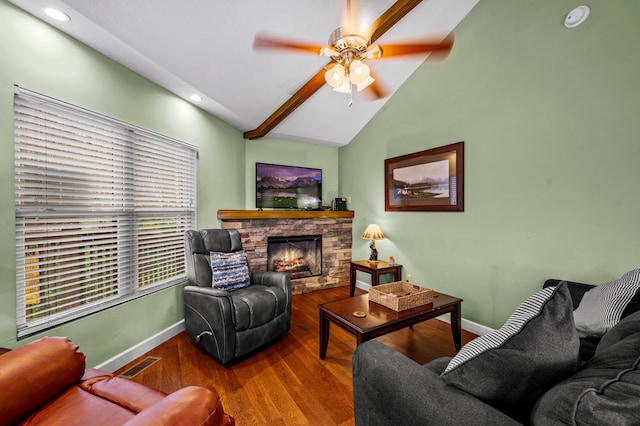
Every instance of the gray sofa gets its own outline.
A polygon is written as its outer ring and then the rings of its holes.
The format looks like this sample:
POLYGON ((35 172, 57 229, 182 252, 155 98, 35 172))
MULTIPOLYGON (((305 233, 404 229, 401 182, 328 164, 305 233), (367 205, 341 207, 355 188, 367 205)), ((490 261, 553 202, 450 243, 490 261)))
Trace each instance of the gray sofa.
MULTIPOLYGON (((355 419, 356 425, 514 425, 524 424, 549 425, 577 424, 604 425, 640 424, 640 310, 640 295, 636 294, 624 311, 621 321, 600 339, 580 339, 580 356, 576 344, 566 346, 581 357, 576 368, 569 375, 557 374, 551 385, 531 394, 533 401, 507 407, 487 401, 445 381, 442 374, 452 358, 439 358, 424 365, 420 365, 378 341, 373 340, 359 346, 353 356, 353 386, 355 419)), ((567 284, 573 304, 573 308, 577 307, 583 295, 593 285, 571 282, 567 284)), ((546 280, 545 287, 556 286, 560 280, 546 280)), ((477 380, 468 384, 471 389, 482 384, 477 380)), ((496 367, 508 369, 507 362, 496 367)), ((548 346, 559 346, 558 341, 548 346)))

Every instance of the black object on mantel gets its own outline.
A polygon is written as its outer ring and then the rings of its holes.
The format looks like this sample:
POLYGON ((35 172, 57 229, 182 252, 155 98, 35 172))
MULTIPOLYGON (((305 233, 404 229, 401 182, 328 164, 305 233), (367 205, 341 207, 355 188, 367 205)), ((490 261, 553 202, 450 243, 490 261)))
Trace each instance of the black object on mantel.
POLYGON ((332 201, 332 210, 337 211, 346 211, 347 209, 346 204, 346 200, 347 199, 338 197, 333 200, 332 201))

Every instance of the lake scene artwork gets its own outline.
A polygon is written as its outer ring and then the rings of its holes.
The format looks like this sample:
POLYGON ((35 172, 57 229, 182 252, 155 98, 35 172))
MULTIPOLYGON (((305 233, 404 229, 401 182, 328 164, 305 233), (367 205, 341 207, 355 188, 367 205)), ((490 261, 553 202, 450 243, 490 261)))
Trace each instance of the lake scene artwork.
POLYGON ((450 170, 448 160, 442 160, 433 162, 398 168, 393 170, 393 198, 396 200, 410 200, 440 198, 446 198, 450 197, 449 177, 450 170))

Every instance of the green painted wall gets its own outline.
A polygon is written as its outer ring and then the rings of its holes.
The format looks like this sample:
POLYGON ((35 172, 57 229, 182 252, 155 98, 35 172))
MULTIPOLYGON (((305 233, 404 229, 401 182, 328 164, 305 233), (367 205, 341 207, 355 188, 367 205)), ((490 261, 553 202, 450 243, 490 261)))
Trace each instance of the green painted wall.
POLYGON ((271 138, 264 138, 247 142, 245 172, 245 208, 249 210, 255 209, 255 163, 259 162, 318 168, 323 169, 323 182, 322 186, 324 205, 330 205, 330 200, 338 196, 338 158, 339 152, 337 148, 305 143, 294 142, 271 138))
MULTIPOLYGON (((358 237, 368 222, 378 222, 389 238, 377 243, 381 256, 395 255, 416 283, 464 297, 463 317, 493 327, 499 327, 520 301, 539 288, 545 278, 556 277, 593 282, 610 280, 639 265, 640 231, 637 222, 640 201, 639 141, 640 121, 634 117, 640 109, 640 59, 635 53, 640 30, 634 19, 640 15, 640 1, 619 0, 591 5, 592 15, 584 25, 571 31, 561 25, 568 10, 578 5, 548 0, 482 0, 457 28, 455 49, 445 62, 426 62, 349 145, 339 149, 272 139, 244 141, 240 132, 18 9, 0 0, 0 218, 0 346, 17 347, 15 336, 15 240, 13 178, 13 85, 16 84, 196 145, 199 149, 198 188, 198 227, 217 227, 216 210, 254 208, 254 165, 256 161, 324 168, 324 199, 350 195, 355 212, 353 257, 366 259, 369 244, 358 237), (384 212, 383 159, 460 141, 465 140, 465 213, 384 212)), ((42 334, 70 336, 88 355, 88 365, 96 365, 182 319, 182 298, 179 285, 54 329, 42 334)))
MULTIPOLYGON (((198 188, 198 227, 217 227, 216 211, 221 208, 244 208, 245 143, 240 132, 154 84, 9 4, 4 0, 0 0, 0 154, 0 297, 0 347, 15 347, 40 336, 17 342, 15 312, 15 226, 14 191, 13 88, 15 84, 195 145, 199 147, 198 188)), ((88 356, 87 365, 96 365, 183 319, 182 286, 176 286, 51 330, 41 334, 69 336, 88 356)))
POLYGON ((506 0, 481 0, 455 31, 456 43, 450 56, 443 62, 425 62, 349 145, 340 149, 340 194, 352 195, 352 207, 357 213, 354 223, 354 258, 367 258, 368 245, 358 237, 368 222, 378 222, 389 238, 377 244, 381 256, 394 255, 416 283, 464 298, 463 317, 494 328, 501 326, 513 309, 550 277, 598 283, 613 279, 640 265, 640 166, 640 119, 640 58, 638 54, 640 4, 637 0, 591 1, 591 17, 581 26, 572 30, 562 26, 566 13, 581 2, 506 0), (384 212, 384 159, 465 140, 465 209, 464 213, 384 212))

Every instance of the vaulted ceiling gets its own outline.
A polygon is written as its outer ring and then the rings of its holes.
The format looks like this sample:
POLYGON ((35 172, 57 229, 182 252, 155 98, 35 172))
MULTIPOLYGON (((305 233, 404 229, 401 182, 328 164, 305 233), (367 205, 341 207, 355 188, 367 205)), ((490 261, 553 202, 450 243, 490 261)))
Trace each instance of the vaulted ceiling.
MULTIPOLYGON (((243 132, 246 137, 269 137, 334 146, 347 145, 402 84, 426 58, 426 54, 367 61, 381 86, 387 89, 387 96, 374 100, 364 92, 349 94, 335 92, 326 84, 308 82, 315 76, 322 76, 328 57, 283 50, 254 50, 254 36, 259 33, 312 44, 326 45, 331 32, 342 25, 345 17, 347 0, 241 0, 237 1, 195 0, 182 1, 168 0, 8 0, 12 3, 179 96, 191 102, 243 132), (54 21, 43 13, 43 6, 54 6, 72 18, 69 22, 54 21), (189 99, 195 93, 203 99, 197 102, 189 99)), ((361 28, 368 28, 379 18, 396 24, 382 32, 376 42, 382 45, 434 37, 442 39, 463 19, 479 0, 352 0, 361 28), (393 10, 399 11, 400 16, 389 18, 393 10)))

